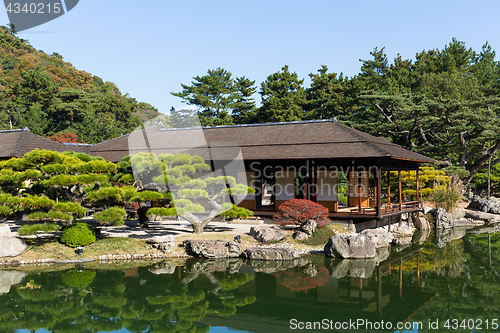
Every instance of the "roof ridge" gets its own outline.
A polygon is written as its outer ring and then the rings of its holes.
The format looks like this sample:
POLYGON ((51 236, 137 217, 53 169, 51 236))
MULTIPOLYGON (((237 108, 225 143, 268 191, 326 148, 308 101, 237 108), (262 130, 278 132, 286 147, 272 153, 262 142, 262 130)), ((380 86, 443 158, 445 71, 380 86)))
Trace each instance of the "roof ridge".
POLYGON ((280 122, 264 123, 246 124, 228 125, 199 127, 172 128, 166 127, 159 129, 162 131, 189 130, 204 129, 230 128, 245 127, 271 126, 282 125, 305 124, 310 123, 333 122, 337 122, 336 118, 332 119, 326 119, 312 120, 302 121, 280 122))

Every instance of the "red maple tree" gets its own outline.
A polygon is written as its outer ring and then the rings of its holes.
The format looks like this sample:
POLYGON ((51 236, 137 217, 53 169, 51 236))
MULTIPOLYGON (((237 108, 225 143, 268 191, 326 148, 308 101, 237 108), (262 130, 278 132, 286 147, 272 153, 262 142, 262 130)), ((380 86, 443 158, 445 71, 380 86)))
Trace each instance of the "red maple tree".
POLYGON ((279 210, 273 217, 278 220, 278 225, 301 224, 311 219, 316 220, 319 226, 323 226, 329 222, 328 215, 328 209, 321 205, 305 199, 292 199, 287 201, 279 206, 279 210))

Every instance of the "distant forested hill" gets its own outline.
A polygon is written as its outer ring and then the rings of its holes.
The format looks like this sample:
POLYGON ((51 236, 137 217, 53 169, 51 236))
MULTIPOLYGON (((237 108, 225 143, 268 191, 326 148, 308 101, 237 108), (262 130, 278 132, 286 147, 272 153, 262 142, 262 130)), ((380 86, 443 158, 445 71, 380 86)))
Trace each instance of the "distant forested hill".
POLYGON ((28 127, 33 133, 47 137, 72 139, 82 143, 96 143, 131 132, 142 121, 155 117, 159 112, 149 104, 138 102, 127 94, 123 95, 113 82, 105 82, 100 77, 77 69, 70 63, 64 61, 62 56, 57 53, 47 54, 40 50, 36 50, 25 40, 19 38, 11 28, 0 25, 0 129, 21 128, 28 127))

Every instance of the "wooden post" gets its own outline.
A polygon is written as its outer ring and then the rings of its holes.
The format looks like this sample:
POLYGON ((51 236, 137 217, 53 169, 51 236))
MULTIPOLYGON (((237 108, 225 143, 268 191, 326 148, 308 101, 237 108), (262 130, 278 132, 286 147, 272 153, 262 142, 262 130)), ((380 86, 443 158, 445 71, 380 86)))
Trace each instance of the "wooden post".
POLYGON ((399 214, 399 227, 402 227, 402 214, 399 214))
POLYGON ((379 218, 381 214, 381 171, 378 167, 377 169, 376 174, 376 182, 377 202, 376 210, 377 218, 377 227, 379 227, 379 218))
POLYGON ((361 199, 362 191, 361 184, 359 184, 358 187, 358 213, 361 214, 362 214, 362 206, 361 208, 362 202, 362 197, 361 199))
POLYGON ((401 170, 398 170, 398 175, 399 197, 399 210, 402 211, 402 185, 401 174, 401 170))
POLYGON ((419 181, 419 169, 417 169, 416 172, 416 199, 418 206, 419 209, 420 207, 420 199, 419 192, 420 188, 419 181))
POLYGON ((391 201, 390 184, 390 171, 388 170, 386 174, 387 180, 387 188, 388 198, 387 205, 388 203, 388 208, 390 208, 391 201))
POLYGON ((362 185, 361 176, 361 172, 358 171, 358 213, 361 214, 362 214, 362 206, 361 208, 362 202, 362 185))

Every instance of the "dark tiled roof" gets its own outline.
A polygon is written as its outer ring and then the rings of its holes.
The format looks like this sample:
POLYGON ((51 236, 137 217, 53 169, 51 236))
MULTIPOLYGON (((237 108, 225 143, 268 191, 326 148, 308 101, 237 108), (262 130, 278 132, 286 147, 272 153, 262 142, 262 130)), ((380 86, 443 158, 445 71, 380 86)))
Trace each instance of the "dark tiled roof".
POLYGON ((90 146, 67 146, 62 144, 42 137, 34 134, 26 130, 8 130, 6 131, 0 131, 0 158, 22 157, 26 153, 37 148, 41 150, 44 149, 62 152, 70 150, 79 152, 88 153, 90 146))
POLYGON ((144 150, 139 149, 149 145, 151 152, 160 153, 171 153, 188 152, 208 160, 211 153, 213 159, 233 159, 234 155, 231 146, 237 146, 241 148, 242 155, 245 160, 273 160, 296 159, 329 158, 374 158, 385 157, 422 162, 433 162, 435 160, 403 148, 397 145, 348 127, 332 120, 267 124, 181 129, 167 129, 154 126, 143 131, 139 131, 97 144, 90 148, 90 154, 101 156, 108 160, 118 161, 124 156, 144 150), (208 145, 212 148, 210 152, 206 149, 208 145))

